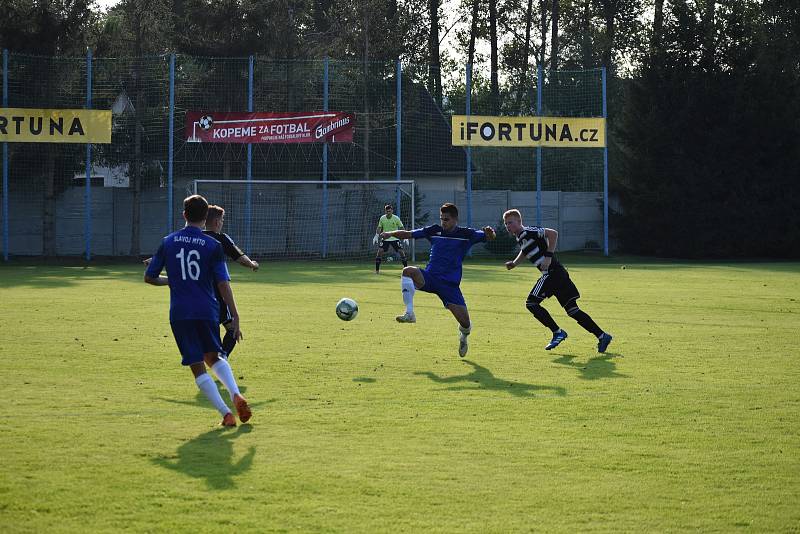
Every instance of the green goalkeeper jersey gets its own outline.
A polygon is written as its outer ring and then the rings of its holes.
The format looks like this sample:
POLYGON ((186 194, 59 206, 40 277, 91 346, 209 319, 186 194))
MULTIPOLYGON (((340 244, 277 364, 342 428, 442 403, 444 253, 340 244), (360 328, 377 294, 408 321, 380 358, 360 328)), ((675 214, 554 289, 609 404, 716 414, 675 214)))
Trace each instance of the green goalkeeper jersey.
MULTIPOLYGON (((380 217, 378 225, 382 232, 388 232, 403 229, 405 229, 401 220, 398 216, 393 214, 391 218, 387 218, 385 214, 380 217)), ((390 237, 385 239, 385 241, 396 241, 399 239, 395 237, 390 237)))

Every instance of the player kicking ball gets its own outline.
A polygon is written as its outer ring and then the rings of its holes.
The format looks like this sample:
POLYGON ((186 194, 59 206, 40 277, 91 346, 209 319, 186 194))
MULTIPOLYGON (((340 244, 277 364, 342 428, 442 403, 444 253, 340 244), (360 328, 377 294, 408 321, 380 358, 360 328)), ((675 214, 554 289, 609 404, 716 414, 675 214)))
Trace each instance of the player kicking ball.
POLYGON ((511 270, 527 257, 542 273, 527 298, 526 306, 536 319, 553 332, 552 340, 546 345, 545 350, 552 350, 567 338, 567 332, 560 328, 546 309, 541 306, 541 301, 554 295, 570 317, 576 320, 578 324, 598 338, 598 352, 604 353, 613 337, 601 329, 588 314, 578 307, 577 301, 580 297, 579 291, 570 278, 568 272, 554 256, 558 235, 558 231, 548 228, 523 226, 521 213, 515 209, 504 212, 503 218, 506 229, 516 237, 520 251, 514 260, 506 262, 506 269, 511 270))
POLYGON ((417 289, 437 295, 445 306, 453 315, 459 324, 459 356, 464 357, 468 350, 467 338, 471 331, 471 323, 466 304, 460 289, 462 274, 462 264, 465 256, 474 244, 495 239, 495 230, 488 226, 480 230, 458 226, 458 209, 452 203, 446 203, 440 209, 440 225, 433 225, 411 231, 399 230, 381 233, 382 238, 395 237, 401 239, 428 239, 431 244, 429 261, 424 270, 414 266, 404 267, 401 278, 401 288, 406 310, 404 314, 396 317, 397 321, 403 323, 416 323, 413 305, 414 294, 417 289))
POLYGON ((222 245, 215 239, 203 233, 209 206, 203 196, 193 195, 184 200, 183 215, 187 223, 184 228, 165 237, 148 266, 144 276, 144 282, 157 286, 170 286, 170 325, 182 357, 182 364, 189 367, 195 378, 196 385, 223 416, 222 425, 228 427, 236 426, 235 418, 221 396, 212 378, 207 374, 206 365, 211 369, 228 391, 240 420, 243 424, 251 418, 251 411, 246 400, 241 394, 229 363, 220 357, 221 345, 218 323, 219 315, 219 305, 215 297, 215 284, 231 315, 231 328, 237 341, 243 337, 239 327, 239 316, 234 300, 222 245), (168 277, 159 276, 165 267, 168 277))

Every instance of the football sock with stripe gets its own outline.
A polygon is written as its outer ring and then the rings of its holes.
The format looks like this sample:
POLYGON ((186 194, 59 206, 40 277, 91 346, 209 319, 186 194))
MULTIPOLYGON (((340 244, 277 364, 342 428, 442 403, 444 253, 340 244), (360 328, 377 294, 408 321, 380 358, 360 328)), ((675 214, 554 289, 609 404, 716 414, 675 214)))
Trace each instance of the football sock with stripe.
POLYGON ((602 335, 603 331, 592 319, 587 313, 579 309, 567 313, 578 322, 578 324, 588 331, 593 334, 598 338, 602 335))
POLYGON ((406 312, 412 314, 414 313, 413 304, 413 298, 415 290, 414 282, 410 277, 402 276, 401 279, 401 287, 403 299, 404 303, 406 307, 406 312))
POLYGON ((194 380, 201 391, 212 404, 223 416, 231 411, 222 398, 214 381, 208 373, 204 373, 194 380))
POLYGON ((534 304, 532 305, 528 304, 527 307, 529 311, 533 314, 536 319, 553 332, 557 332, 559 328, 557 324, 547 310, 538 304, 534 304))
POLYGON ((234 378, 231 367, 226 360, 221 359, 211 367, 211 369, 220 381, 221 381, 228 391, 232 401, 234 396, 235 395, 240 394, 239 388, 234 378))

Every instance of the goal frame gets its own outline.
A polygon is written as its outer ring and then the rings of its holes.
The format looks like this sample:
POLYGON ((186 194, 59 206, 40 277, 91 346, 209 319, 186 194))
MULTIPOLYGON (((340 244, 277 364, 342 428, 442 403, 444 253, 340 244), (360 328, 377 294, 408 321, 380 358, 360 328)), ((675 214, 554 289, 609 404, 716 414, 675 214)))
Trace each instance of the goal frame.
MULTIPOLYGON (((204 183, 224 184, 223 183, 252 185, 256 184, 303 185, 323 186, 323 204, 327 205, 327 187, 333 185, 345 185, 352 184, 365 185, 369 184, 398 186, 395 203, 399 212, 401 196, 404 193, 409 195, 411 203, 411 210, 410 229, 414 229, 416 224, 415 217, 415 180, 337 180, 333 181, 309 180, 257 180, 235 179, 230 180, 218 179, 193 179, 192 184, 192 194, 198 194, 198 185, 204 183), (410 186, 410 193, 403 190, 401 186, 410 186)), ((245 242, 249 248, 250 242, 250 215, 252 208, 251 197, 251 188, 247 187, 246 237, 245 242)), ((416 263, 416 253, 415 240, 410 238, 411 261, 416 263)), ((327 234, 327 212, 324 212, 323 234, 327 234)), ((326 260, 327 252, 323 249, 322 258, 326 260)), ((327 245, 327 238, 322 241, 327 245)))

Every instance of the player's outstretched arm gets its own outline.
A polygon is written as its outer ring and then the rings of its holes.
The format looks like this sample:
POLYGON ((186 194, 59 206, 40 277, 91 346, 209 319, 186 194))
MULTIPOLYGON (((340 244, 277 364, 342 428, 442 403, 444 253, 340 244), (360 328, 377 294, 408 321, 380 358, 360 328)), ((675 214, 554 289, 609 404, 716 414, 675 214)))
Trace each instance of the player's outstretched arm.
POLYGON ((228 281, 223 280, 217 283, 220 294, 223 300, 227 306, 231 316, 231 328, 234 338, 237 342, 244 338, 239 326, 239 316, 233 295, 232 289, 228 281))
POLYGON ((386 232, 382 232, 380 235, 381 238, 385 239, 389 237, 395 237, 401 239, 410 239, 412 236, 412 232, 407 230, 396 230, 394 231, 386 232))
POLYGON ((493 227, 490 226, 486 226, 482 228, 482 229, 486 235, 486 239, 489 241, 494 240, 496 237, 496 233, 493 227))
POLYGON ((247 255, 241 255, 237 260, 238 263, 243 266, 252 269, 253 271, 257 271, 259 267, 258 262, 250 259, 247 255))

